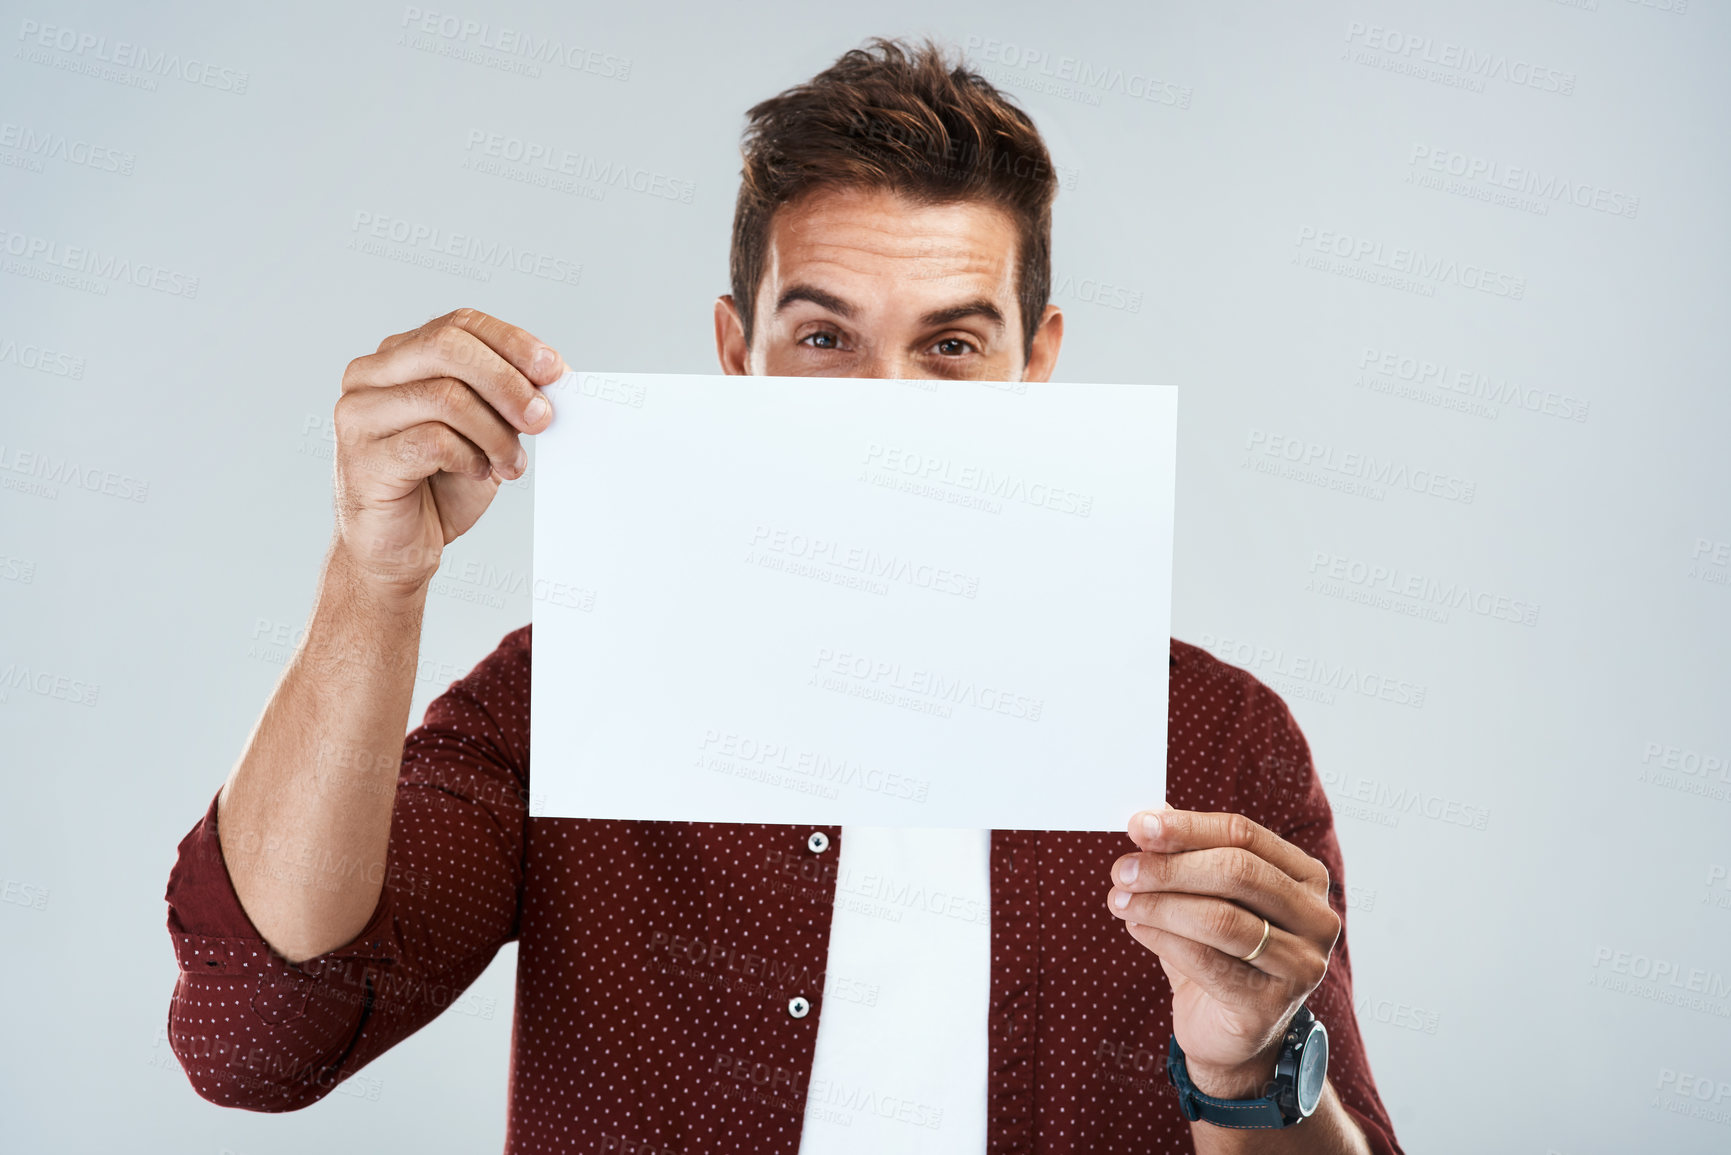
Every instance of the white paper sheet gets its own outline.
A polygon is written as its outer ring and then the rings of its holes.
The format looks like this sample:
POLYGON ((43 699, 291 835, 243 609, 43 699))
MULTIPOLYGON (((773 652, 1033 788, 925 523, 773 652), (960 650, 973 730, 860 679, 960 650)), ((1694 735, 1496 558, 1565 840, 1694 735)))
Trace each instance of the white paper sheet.
POLYGON ((532 691, 532 815, 670 820, 947 827, 1120 830, 1134 811, 1164 798, 1177 389, 1142 385, 572 373, 547 388, 556 419, 536 440, 532 691))

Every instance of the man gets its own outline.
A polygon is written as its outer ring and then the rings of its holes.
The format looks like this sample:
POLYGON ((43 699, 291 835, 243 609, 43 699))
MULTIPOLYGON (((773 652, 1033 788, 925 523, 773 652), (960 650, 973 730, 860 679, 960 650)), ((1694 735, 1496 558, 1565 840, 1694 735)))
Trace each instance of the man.
MULTIPOLYGON (((184 841, 168 887, 169 923, 182 970, 169 1016, 170 1039, 198 1093, 215 1102, 265 1111, 302 1108, 450 1005, 507 940, 520 942, 508 1151, 1399 1151, 1353 1020, 1339 849, 1303 736, 1271 690, 1191 646, 1172 641, 1168 801, 1130 818, 1129 835, 1023 831, 903 831, 527 818, 530 629, 519 629, 435 702, 405 741, 425 594, 441 553, 525 467, 520 437, 547 428, 551 408, 538 391, 566 368, 556 351, 509 323, 466 308, 390 338, 349 365, 337 405, 336 528, 305 635, 230 778, 184 841), (990 900, 933 930, 860 911, 858 879, 891 875, 990 900), (1264 1097, 1293 1080, 1292 1030, 1310 1012, 1325 1025, 1333 1051, 1308 1118, 1264 1097), (1167 1085, 1167 1055, 1195 1094, 1167 1085)), ((980 78, 923 49, 880 40, 750 112, 727 295, 714 308, 718 355, 726 373, 1047 381, 1063 338, 1063 314, 1048 302, 1053 168, 1032 121, 980 78)))

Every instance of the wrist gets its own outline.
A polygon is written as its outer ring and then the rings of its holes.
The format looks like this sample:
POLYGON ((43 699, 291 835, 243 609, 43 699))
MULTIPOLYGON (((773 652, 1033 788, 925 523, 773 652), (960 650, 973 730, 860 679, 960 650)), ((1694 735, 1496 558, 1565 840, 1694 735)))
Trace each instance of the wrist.
POLYGON ((1199 1091, 1211 1097, 1227 1100, 1258 1099, 1268 1094, 1274 1081, 1281 1040, 1276 1039, 1273 1045, 1248 1062, 1231 1066, 1217 1066, 1186 1057, 1186 1070, 1192 1085, 1199 1091))
POLYGON ((327 584, 345 600, 359 608, 388 615, 419 613, 424 604, 430 582, 437 571, 437 557, 429 570, 417 550, 414 558, 363 558, 340 536, 333 541, 326 567, 327 584))
POLYGON ((328 555, 311 615, 304 631, 294 660, 328 674, 348 674, 358 669, 380 674, 416 666, 429 581, 398 583, 382 581, 355 562, 339 540, 328 555))

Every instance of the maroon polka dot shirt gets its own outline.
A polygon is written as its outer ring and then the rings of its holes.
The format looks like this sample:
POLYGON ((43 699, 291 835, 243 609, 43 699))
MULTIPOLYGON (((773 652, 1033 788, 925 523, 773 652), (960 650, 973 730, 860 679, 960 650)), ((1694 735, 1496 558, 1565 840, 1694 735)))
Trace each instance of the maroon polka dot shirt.
MULTIPOLYGON (((352 943, 295 967, 257 934, 235 896, 216 839, 216 800, 183 840, 167 886, 168 925, 181 968, 167 1018, 170 1042, 198 1094, 214 1103, 265 1112, 307 1107, 452 1004, 508 940, 520 943, 506 1152, 524 1155, 571 1151, 796 1153, 819 1023, 841 827, 826 827, 830 853, 813 854, 809 827, 528 818, 530 627, 521 628, 435 701, 405 743, 382 893, 372 921, 352 943), (810 999, 803 1018, 788 1013, 795 995, 810 999)), ((993 831, 990 848, 989 1152, 1192 1152, 1190 1129, 1164 1076, 1172 994, 1157 960, 1105 909, 1110 863, 1133 847, 1124 833, 993 831)), ((1168 800, 1181 809, 1241 812, 1326 862, 1332 907, 1345 920, 1344 873, 1329 807, 1300 731, 1280 698, 1251 676, 1175 639, 1171 646, 1168 800)), ((1307 1002, 1330 1030, 1330 1081, 1379 1154, 1401 1151, 1373 1081, 1354 1014, 1346 933, 1341 934, 1324 983, 1307 1002)))

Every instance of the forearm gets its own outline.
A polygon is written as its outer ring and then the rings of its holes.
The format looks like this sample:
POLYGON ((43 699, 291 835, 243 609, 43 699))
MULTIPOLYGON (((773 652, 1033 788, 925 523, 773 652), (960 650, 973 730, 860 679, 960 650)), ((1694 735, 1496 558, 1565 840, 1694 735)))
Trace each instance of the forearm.
POLYGON ((1370 1148, 1362 1132, 1342 1103, 1331 1083, 1327 1083, 1314 1114, 1298 1124, 1275 1130, 1242 1130, 1219 1127, 1205 1122, 1192 1122, 1191 1129, 1196 1155, 1359 1155, 1370 1155, 1370 1148))
POLYGON ((218 834, 225 862, 242 907, 267 943, 291 961, 303 961, 347 943, 366 926, 381 892, 402 745, 412 698, 425 593, 390 595, 363 579, 338 545, 328 554, 307 629, 218 799, 218 834))

